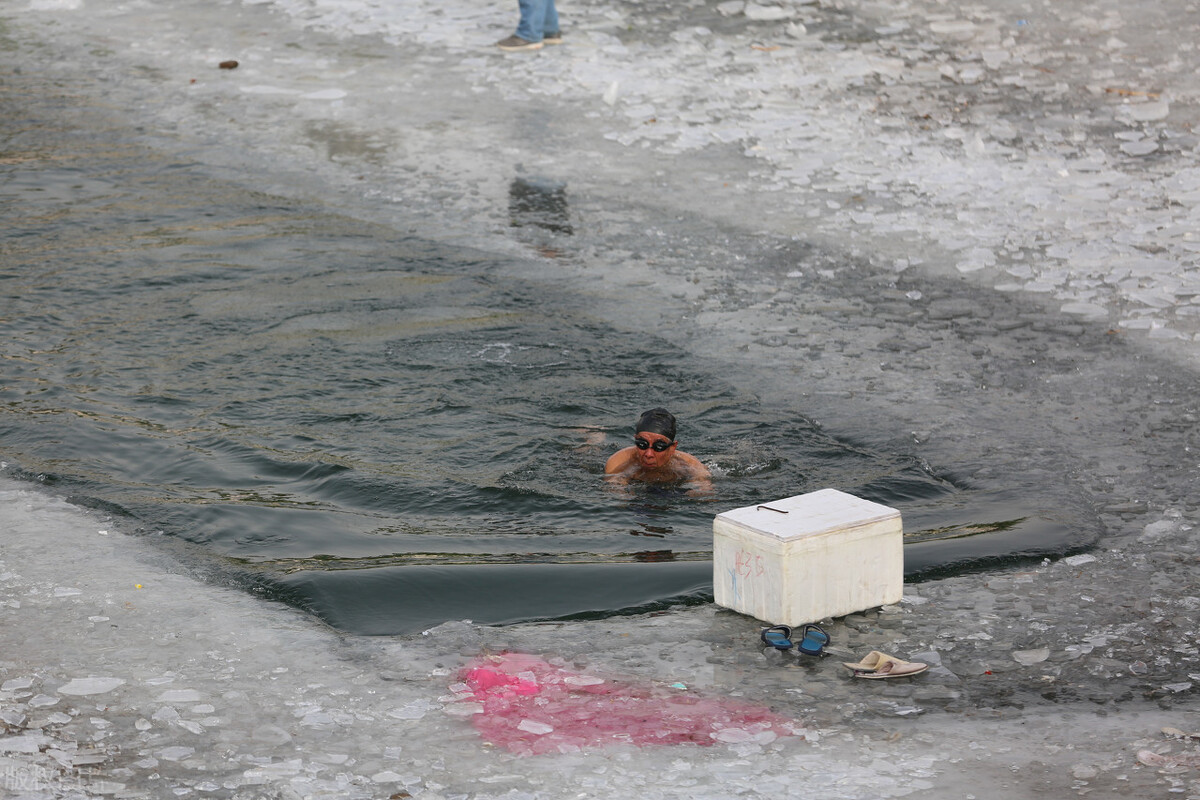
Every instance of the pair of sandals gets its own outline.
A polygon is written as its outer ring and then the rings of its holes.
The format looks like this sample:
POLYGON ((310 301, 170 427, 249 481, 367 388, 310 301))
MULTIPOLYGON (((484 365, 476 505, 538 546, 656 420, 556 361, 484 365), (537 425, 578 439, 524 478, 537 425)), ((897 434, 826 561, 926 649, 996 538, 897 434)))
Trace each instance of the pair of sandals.
POLYGON ((817 625, 809 624, 795 630, 799 634, 798 641, 793 642, 793 629, 785 625, 779 625, 768 627, 761 632, 761 638, 763 643, 780 651, 789 651, 794 645, 800 653, 811 655, 821 655, 830 638, 826 632, 817 625))

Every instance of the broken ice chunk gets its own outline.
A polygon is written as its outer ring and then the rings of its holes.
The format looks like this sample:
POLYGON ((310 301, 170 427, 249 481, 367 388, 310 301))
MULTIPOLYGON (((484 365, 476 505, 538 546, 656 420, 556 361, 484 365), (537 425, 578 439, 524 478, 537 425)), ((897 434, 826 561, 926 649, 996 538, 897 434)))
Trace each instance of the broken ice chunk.
POLYGON ((594 676, 580 675, 576 676, 572 675, 563 679, 564 683, 571 686, 591 686, 604 683, 603 679, 594 676))
POLYGON ((70 766, 75 767, 104 763, 107 759, 106 754, 101 750, 93 748, 82 748, 70 757, 70 766))
POLYGON ((480 703, 464 702, 450 704, 444 707, 445 713, 452 716, 469 716, 484 713, 484 706, 480 703))
POLYGON ((156 721, 170 723, 176 722, 181 718, 179 713, 173 706, 163 706, 156 711, 152 718, 156 721))
POLYGON ((386 770, 369 776, 373 783, 396 783, 402 781, 402 776, 390 770, 386 770))
POLYGON ((994 253, 991 249, 982 247, 975 247, 968 251, 960 262, 956 266, 959 271, 965 273, 977 271, 989 267, 994 266, 996 262, 996 258, 994 253))
POLYGON ((268 724, 254 729, 251 734, 251 738, 256 741, 276 745, 281 745, 290 742, 292 738, 290 733, 277 726, 268 724))
POLYGON ((752 740, 755 737, 750 732, 743 729, 735 728, 725 728, 713 734, 713 738, 724 743, 738 743, 752 740))
POLYGON ((1169 116, 1169 102, 1163 98, 1155 101, 1124 106, 1121 111, 1134 121, 1140 122, 1159 121, 1165 119, 1169 116))
POLYGON ((965 20, 934 20, 929 26, 931 31, 942 36, 959 41, 966 41, 974 38, 978 29, 972 22, 965 20))
POLYGON ((174 746, 165 748, 157 754, 158 758, 168 761, 176 762, 181 761, 193 755, 195 751, 193 747, 179 746, 174 746))
POLYGON ((113 677, 88 677, 72 679, 57 690, 62 694, 81 696, 106 693, 124 684, 125 680, 113 677))
POLYGON ((0 721, 11 727, 20 727, 27 717, 23 712, 15 708, 0 709, 0 721))
POLYGON ((780 6, 768 5, 762 5, 755 3, 747 3, 743 10, 744 15, 749 19, 761 21, 772 21, 784 19, 790 17, 793 12, 789 9, 784 8, 780 6))
POLYGON ((1034 664, 1042 662, 1048 659, 1050 652, 1048 648, 1036 648, 1038 649, 1014 651, 1012 655, 1017 662, 1025 666, 1030 666, 1034 664))
POLYGON ((1130 156, 1142 156, 1151 154, 1158 150, 1158 145, 1154 140, 1143 140, 1127 142, 1120 145, 1121 151, 1130 156))
POLYGON ((400 707, 390 710, 387 715, 397 719, 412 720, 418 720, 424 717, 428 711, 438 708, 437 704, 424 700, 417 700, 400 707))
POLYGON ((37 754, 49 739, 45 736, 40 734, 25 734, 20 736, 12 736, 0 738, 0 752, 10 753, 37 754))
POLYGON ((524 719, 516 726, 520 730, 537 735, 544 735, 550 733, 554 730, 553 726, 528 719, 524 719))

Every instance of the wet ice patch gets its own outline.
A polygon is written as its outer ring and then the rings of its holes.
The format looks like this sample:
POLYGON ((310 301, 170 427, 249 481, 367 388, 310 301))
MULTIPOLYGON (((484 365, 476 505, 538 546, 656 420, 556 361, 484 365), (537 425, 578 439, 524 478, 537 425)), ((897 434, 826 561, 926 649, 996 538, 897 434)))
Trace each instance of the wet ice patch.
POLYGON ((1149 102, 1126 105, 1121 107, 1117 116, 1125 121, 1140 122, 1160 121, 1166 119, 1170 112, 1170 103, 1165 99, 1158 99, 1149 102))
POLYGON ((302 99, 317 100, 339 100, 349 96, 347 91, 340 89, 326 89, 308 93, 302 95, 302 99))
POLYGON ((278 95, 291 96, 300 94, 299 91, 283 87, 266 85, 239 86, 239 91, 246 94, 259 95, 278 95))

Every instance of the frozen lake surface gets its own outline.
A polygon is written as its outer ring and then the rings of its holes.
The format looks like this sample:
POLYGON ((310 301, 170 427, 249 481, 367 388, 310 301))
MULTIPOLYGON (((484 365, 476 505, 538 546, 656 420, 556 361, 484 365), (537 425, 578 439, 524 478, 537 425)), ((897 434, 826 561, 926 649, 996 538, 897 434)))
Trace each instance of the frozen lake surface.
MULTIPOLYGON (((247 592, 183 548, 152 537, 128 537, 104 508, 80 509, 30 485, 4 484, 0 599, 6 606, 0 692, 2 781, 15 797, 119 796, 308 797, 686 797, 773 796, 803 785, 829 797, 992 796, 1197 794, 1194 745, 1160 730, 1195 731, 1200 659, 1194 613, 1198 281, 1197 16, 1195 4, 931 3, 586 3, 563 7, 565 45, 511 57, 490 48, 515 25, 515 8, 457 3, 94 3, 38 0, 8 12, 5 63, 13 85, 60 109, 64 123, 118 118, 131 144, 264 198, 264 216, 279 197, 344 215, 372 230, 504 256, 503 279, 555 282, 605 324, 648 331, 766 406, 875 452, 906 453, 977 489, 1011 489, 1100 526, 1096 551, 911 584, 901 605, 829 622, 835 654, 812 662, 758 650, 758 623, 704 604, 627 618, 493 627, 455 621, 412 636, 362 638, 329 630, 302 613, 247 592), (620 746, 527 757, 485 745, 461 712, 460 670, 484 653, 530 652, 601 680, 758 704, 795 720, 797 735, 726 734, 711 746, 620 746), (875 648, 935 666, 904 681, 854 682, 840 665, 875 648)), ((5 154, 9 168, 49 155, 25 144, 5 154)), ((84 229, 52 246, 84 249, 104 232, 84 229)), ((95 337, 121 305, 96 307, 95 337)), ((55 342, 50 318, 46 346, 86 354, 83 344, 55 342)), ((338 318, 308 318, 308 330, 337 331, 338 318)), ((5 115, 20 120, 23 96, 8 94, 5 115)), ((261 288, 242 302, 288 299, 261 288)), ((63 379, 96 367, 81 355, 63 379)), ((9 240, 21 256, 40 243, 9 240)), ((29 354, 5 353, 14 371, 29 354)))

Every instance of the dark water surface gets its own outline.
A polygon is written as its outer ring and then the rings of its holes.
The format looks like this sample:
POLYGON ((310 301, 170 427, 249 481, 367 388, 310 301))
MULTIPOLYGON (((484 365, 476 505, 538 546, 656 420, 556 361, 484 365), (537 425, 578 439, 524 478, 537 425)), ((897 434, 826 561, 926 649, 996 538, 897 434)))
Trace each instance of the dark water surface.
MULTIPOLYGON (((139 529, 190 542, 192 555, 354 633, 406 633, 459 617, 488 622, 609 614, 711 598, 711 517, 722 510, 832 486, 903 510, 909 576, 1069 548, 1078 542, 1077 519, 1026 509, 1015 493, 970 487, 912 456, 834 438, 810 421, 766 407, 752 390, 730 384, 716 368, 655 334, 596 317, 594 299, 559 283, 549 260, 544 280, 511 277, 505 257, 405 237, 396 230, 214 179, 197 160, 143 144, 99 111, 34 94, 17 81, 4 100, 0 195, 7 226, 0 250, 0 308, 5 334, 0 351, 0 452, 15 474, 45 482, 78 502, 132 517, 139 529), (680 414, 682 446, 714 467, 715 492, 702 498, 668 486, 615 490, 601 479, 604 457, 630 441, 632 422, 644 407, 661 403, 680 414)), ((542 197, 533 183, 513 188, 513 213, 539 215, 557 225, 561 186, 542 197)))

